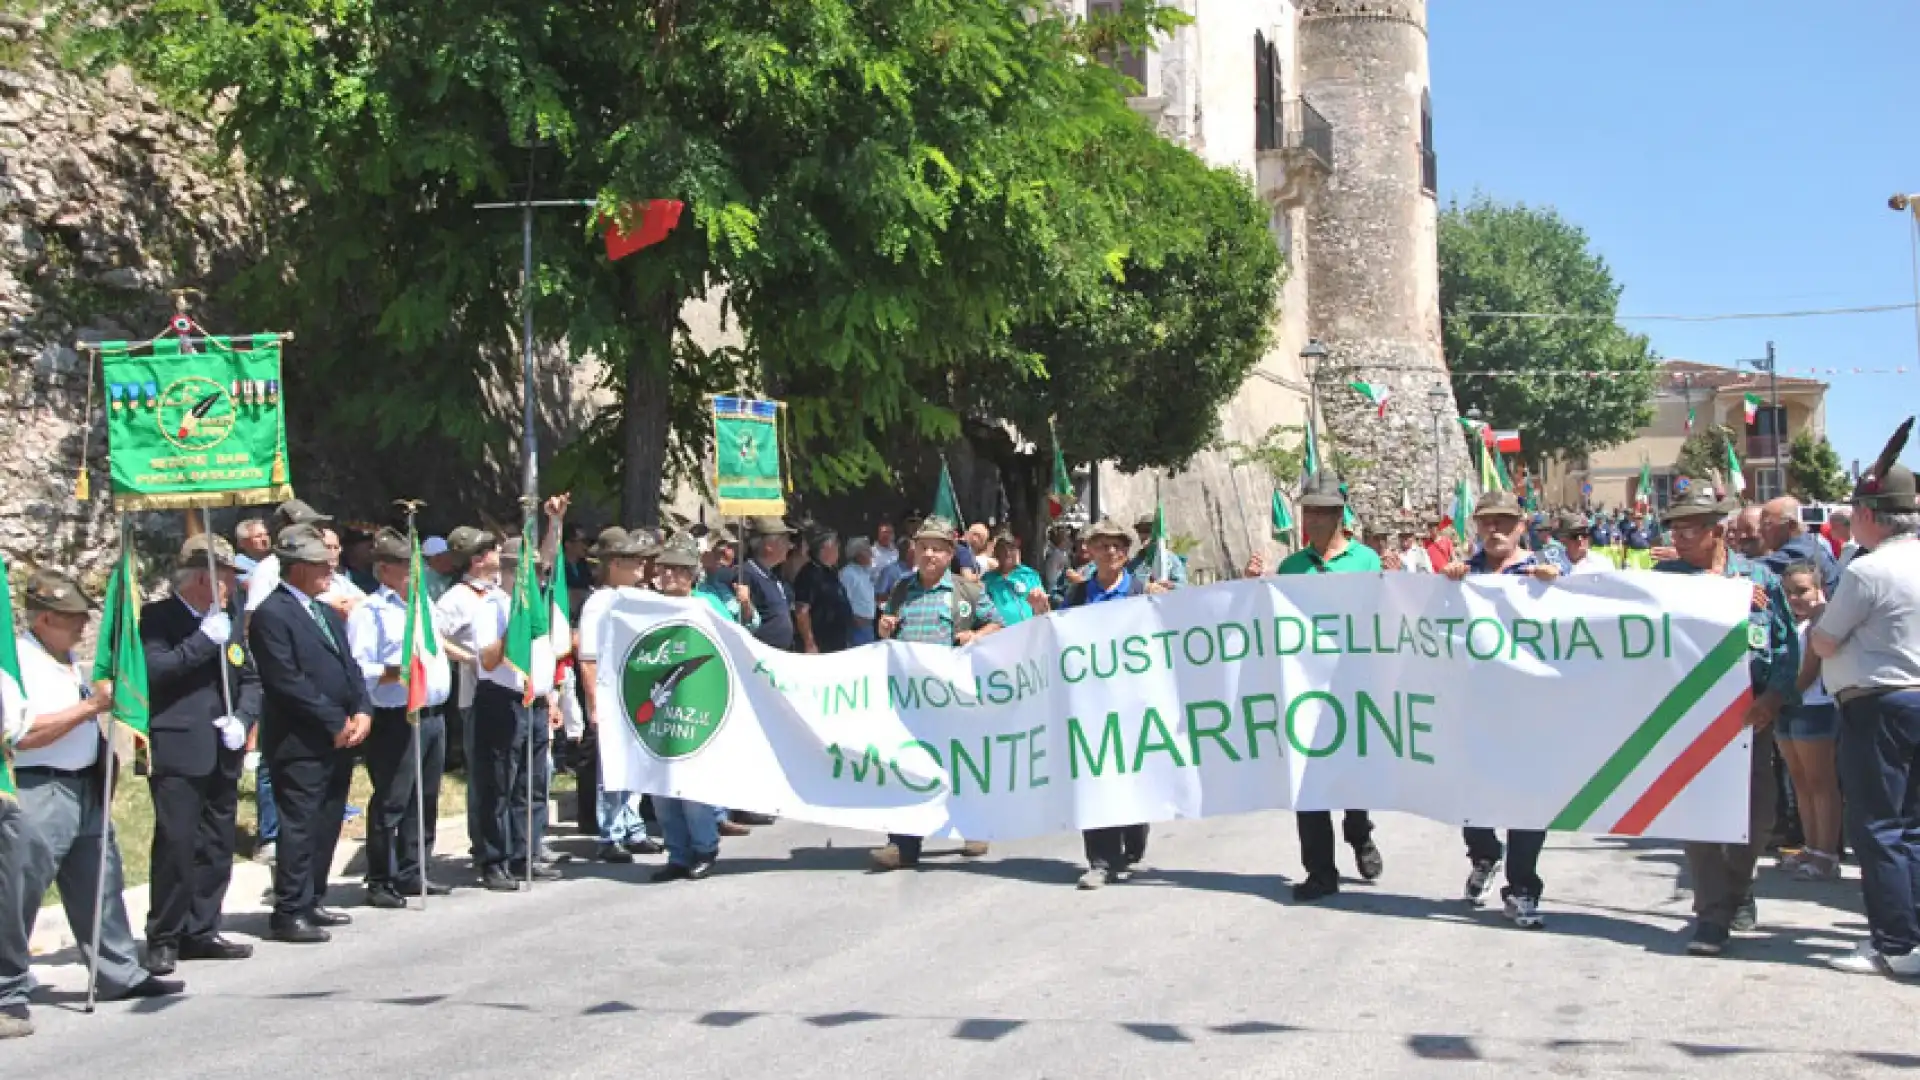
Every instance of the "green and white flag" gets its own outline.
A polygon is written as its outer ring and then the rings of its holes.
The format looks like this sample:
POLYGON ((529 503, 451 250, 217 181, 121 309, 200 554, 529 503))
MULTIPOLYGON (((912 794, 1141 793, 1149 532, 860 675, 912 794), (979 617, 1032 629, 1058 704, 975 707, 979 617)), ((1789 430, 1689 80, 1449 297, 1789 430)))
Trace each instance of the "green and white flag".
POLYGON ((1745 424, 1751 426, 1756 422, 1758 411, 1764 404, 1763 399, 1754 394, 1748 393, 1743 396, 1743 412, 1745 424))
MULTIPOLYGON (((12 592, 6 559, 0 555, 0 725, 10 710, 26 708, 26 696, 17 647, 17 631, 12 602, 12 592)), ((0 740, 0 789, 0 797, 13 798, 18 794, 12 770, 13 748, 10 741, 0 740)))
POLYGON ((779 402, 716 395, 712 400, 715 433, 715 490, 718 512, 724 516, 783 516, 786 512, 785 487, 778 431, 779 402))
POLYGON ((148 736, 150 720, 148 682, 144 648, 138 629, 139 606, 141 602, 138 571, 134 553, 123 529, 121 556, 109 580, 103 605, 91 678, 96 682, 109 679, 112 683, 113 718, 143 739, 148 736))
POLYGON ((1150 543, 1152 547, 1152 580, 1164 582, 1171 580, 1173 572, 1173 561, 1176 557, 1169 544, 1164 504, 1157 500, 1154 521, 1150 543))
POLYGON ((1726 455, 1728 482, 1733 496, 1738 497, 1744 494, 1747 486, 1744 476, 1742 465, 1734 449, 1731 439, 1726 442, 1726 455))
POLYGON ((1349 387, 1361 395, 1370 403, 1377 407, 1377 417, 1383 419, 1386 414, 1391 391, 1388 386, 1362 381, 1348 383, 1349 387))
POLYGON ((537 514, 528 513, 523 528, 521 553, 517 564, 511 597, 510 615, 503 648, 505 662, 521 675, 523 683, 523 705, 531 705, 535 698, 533 674, 536 662, 546 651, 535 648, 537 643, 551 634, 551 597, 539 584, 539 538, 537 514))
POLYGON ((1653 481, 1649 462, 1643 458, 1635 501, 1637 505, 1641 505, 1651 508, 1653 501, 1653 481))
POLYGON ((1057 519, 1077 500, 1070 473, 1054 426, 1050 420, 1049 431, 1053 445, 1053 457, 1052 476, 1049 494, 1049 517, 1057 519))
POLYGON ((1292 545, 1297 544, 1294 536, 1295 522, 1290 512, 1286 500, 1277 489, 1272 495, 1271 508, 1271 528, 1274 541, 1292 545))
POLYGON ((957 528, 965 526, 947 463, 943 455, 939 481, 931 512, 932 516, 941 518, 957 528))
POLYGON ((1473 501, 1467 481, 1463 478, 1457 480, 1452 504, 1449 514, 1449 523, 1460 545, 1466 545, 1470 541, 1472 529, 1471 524, 1473 501))
POLYGON ((150 343, 102 342, 102 375, 106 391, 106 422, 114 504, 117 509, 155 510, 274 503, 292 497, 287 460, 279 335, 199 338, 198 351, 184 351, 179 338, 163 337, 150 343))

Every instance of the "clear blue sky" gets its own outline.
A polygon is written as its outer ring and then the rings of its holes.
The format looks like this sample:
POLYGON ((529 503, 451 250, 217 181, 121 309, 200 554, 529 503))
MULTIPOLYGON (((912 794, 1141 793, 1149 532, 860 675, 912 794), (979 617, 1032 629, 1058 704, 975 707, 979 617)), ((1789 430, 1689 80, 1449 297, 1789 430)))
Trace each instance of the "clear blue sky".
MULTIPOLYGON (((1910 303, 1913 291, 1908 220, 1885 206, 1895 191, 1920 192, 1920 2, 1806 4, 1784 0, 1622 0, 1610 4, 1533 0, 1440 0, 1429 6, 1434 114, 1442 202, 1481 191, 1498 199, 1551 205, 1584 230, 1624 287, 1621 313, 1707 313, 1910 303)), ((1870 462, 1901 417, 1920 411, 1920 354, 1912 311, 1852 316, 1698 324, 1628 322, 1666 356, 1717 364, 1763 355, 1766 340, 1775 341, 1782 367, 1905 368, 1907 375, 1826 375, 1829 434, 1844 461, 1870 462)), ((1920 461, 1920 437, 1905 460, 1920 461)))

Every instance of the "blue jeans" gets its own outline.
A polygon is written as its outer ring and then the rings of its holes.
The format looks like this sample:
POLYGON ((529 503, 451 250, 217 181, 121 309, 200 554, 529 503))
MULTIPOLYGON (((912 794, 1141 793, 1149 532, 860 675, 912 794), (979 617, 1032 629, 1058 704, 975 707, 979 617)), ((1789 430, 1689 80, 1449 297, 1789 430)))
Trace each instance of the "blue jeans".
POLYGON ((279 818, 273 794, 273 788, 264 755, 256 768, 257 845, 277 843, 279 831, 279 818))
POLYGON ((853 647, 874 643, 877 639, 874 625, 870 622, 866 624, 855 623, 851 628, 849 636, 849 645, 853 647))
POLYGON ((1866 914, 1874 947, 1886 956, 1904 956, 1920 946, 1920 919, 1915 906, 1920 899, 1920 691, 1901 691, 1853 700, 1843 706, 1838 752, 1839 781, 1845 796, 1846 830, 1860 865, 1866 914))
POLYGON ((702 803, 655 795, 654 802, 663 832, 669 864, 690 867, 700 861, 710 861, 717 857, 719 846, 718 817, 714 808, 702 803))
POLYGON ((599 786, 597 793, 598 840, 603 844, 618 842, 623 844, 645 836, 645 827, 639 811, 639 797, 631 792, 605 789, 599 786))

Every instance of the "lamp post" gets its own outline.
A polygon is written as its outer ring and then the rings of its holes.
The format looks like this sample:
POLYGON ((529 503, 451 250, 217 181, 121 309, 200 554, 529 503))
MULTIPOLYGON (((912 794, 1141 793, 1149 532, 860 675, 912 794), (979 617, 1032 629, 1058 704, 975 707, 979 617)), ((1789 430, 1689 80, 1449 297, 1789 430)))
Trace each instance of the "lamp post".
POLYGON ((1428 393, 1429 402, 1433 413, 1434 437, 1434 455, 1435 509, 1444 515, 1445 509, 1442 470, 1442 421, 1449 395, 1447 388, 1441 384, 1436 384, 1428 393))
POLYGON ((1783 413, 1779 404, 1777 380, 1776 352, 1774 342, 1768 341, 1766 345, 1766 355, 1762 358, 1736 360, 1736 365, 1752 367, 1755 371, 1765 371, 1769 377, 1769 426, 1772 436, 1773 471, 1775 480, 1774 498, 1785 494, 1783 446, 1783 413))
MULTIPOLYGON (((1309 434, 1317 427, 1320 416, 1318 393, 1318 375, 1320 367, 1330 355, 1329 350, 1318 338, 1310 338, 1299 354, 1309 383, 1310 402, 1307 421, 1309 434)), ((1329 451, 1331 452, 1331 432, 1329 428, 1329 451)), ((1330 456, 1327 465, 1331 464, 1330 456)))

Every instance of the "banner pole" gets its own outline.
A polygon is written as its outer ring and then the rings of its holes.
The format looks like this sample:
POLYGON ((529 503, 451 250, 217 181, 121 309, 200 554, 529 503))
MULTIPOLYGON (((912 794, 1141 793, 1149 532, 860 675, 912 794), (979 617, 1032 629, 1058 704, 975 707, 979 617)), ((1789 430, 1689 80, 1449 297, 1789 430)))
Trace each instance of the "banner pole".
MULTIPOLYGON (((112 722, 110 718, 101 747, 102 761, 101 837, 90 935, 87 943, 88 957, 88 971, 85 1013, 92 1014, 96 1006, 100 955, 100 940, 110 847, 113 841, 111 819, 112 795, 116 769, 112 746, 112 722)), ((127 520, 123 515, 120 522, 121 557, 124 568, 129 532, 127 520)), ((106 643, 110 650, 117 647, 125 628, 115 621, 115 639, 106 643)), ((122 588, 131 588, 134 583, 123 578, 122 588)), ((113 617, 115 613, 107 613, 106 617, 113 617)))
MULTIPOLYGON (((214 537, 209 517, 203 517, 207 535, 206 554, 211 596, 217 599, 221 596, 221 584, 214 548, 214 537)), ((226 716, 233 717, 233 704, 228 669, 231 665, 226 660, 227 649, 222 649, 217 664, 220 674, 220 684, 226 716)), ((230 605, 230 601, 222 604, 220 609, 224 614, 230 605)), ((230 625, 228 646, 231 647, 232 630, 230 625)))
POLYGON ((428 894, 429 861, 426 841, 422 747, 419 712, 415 712, 408 717, 412 723, 412 736, 416 790, 415 795, 419 869, 419 897, 422 911, 426 910, 428 894))

